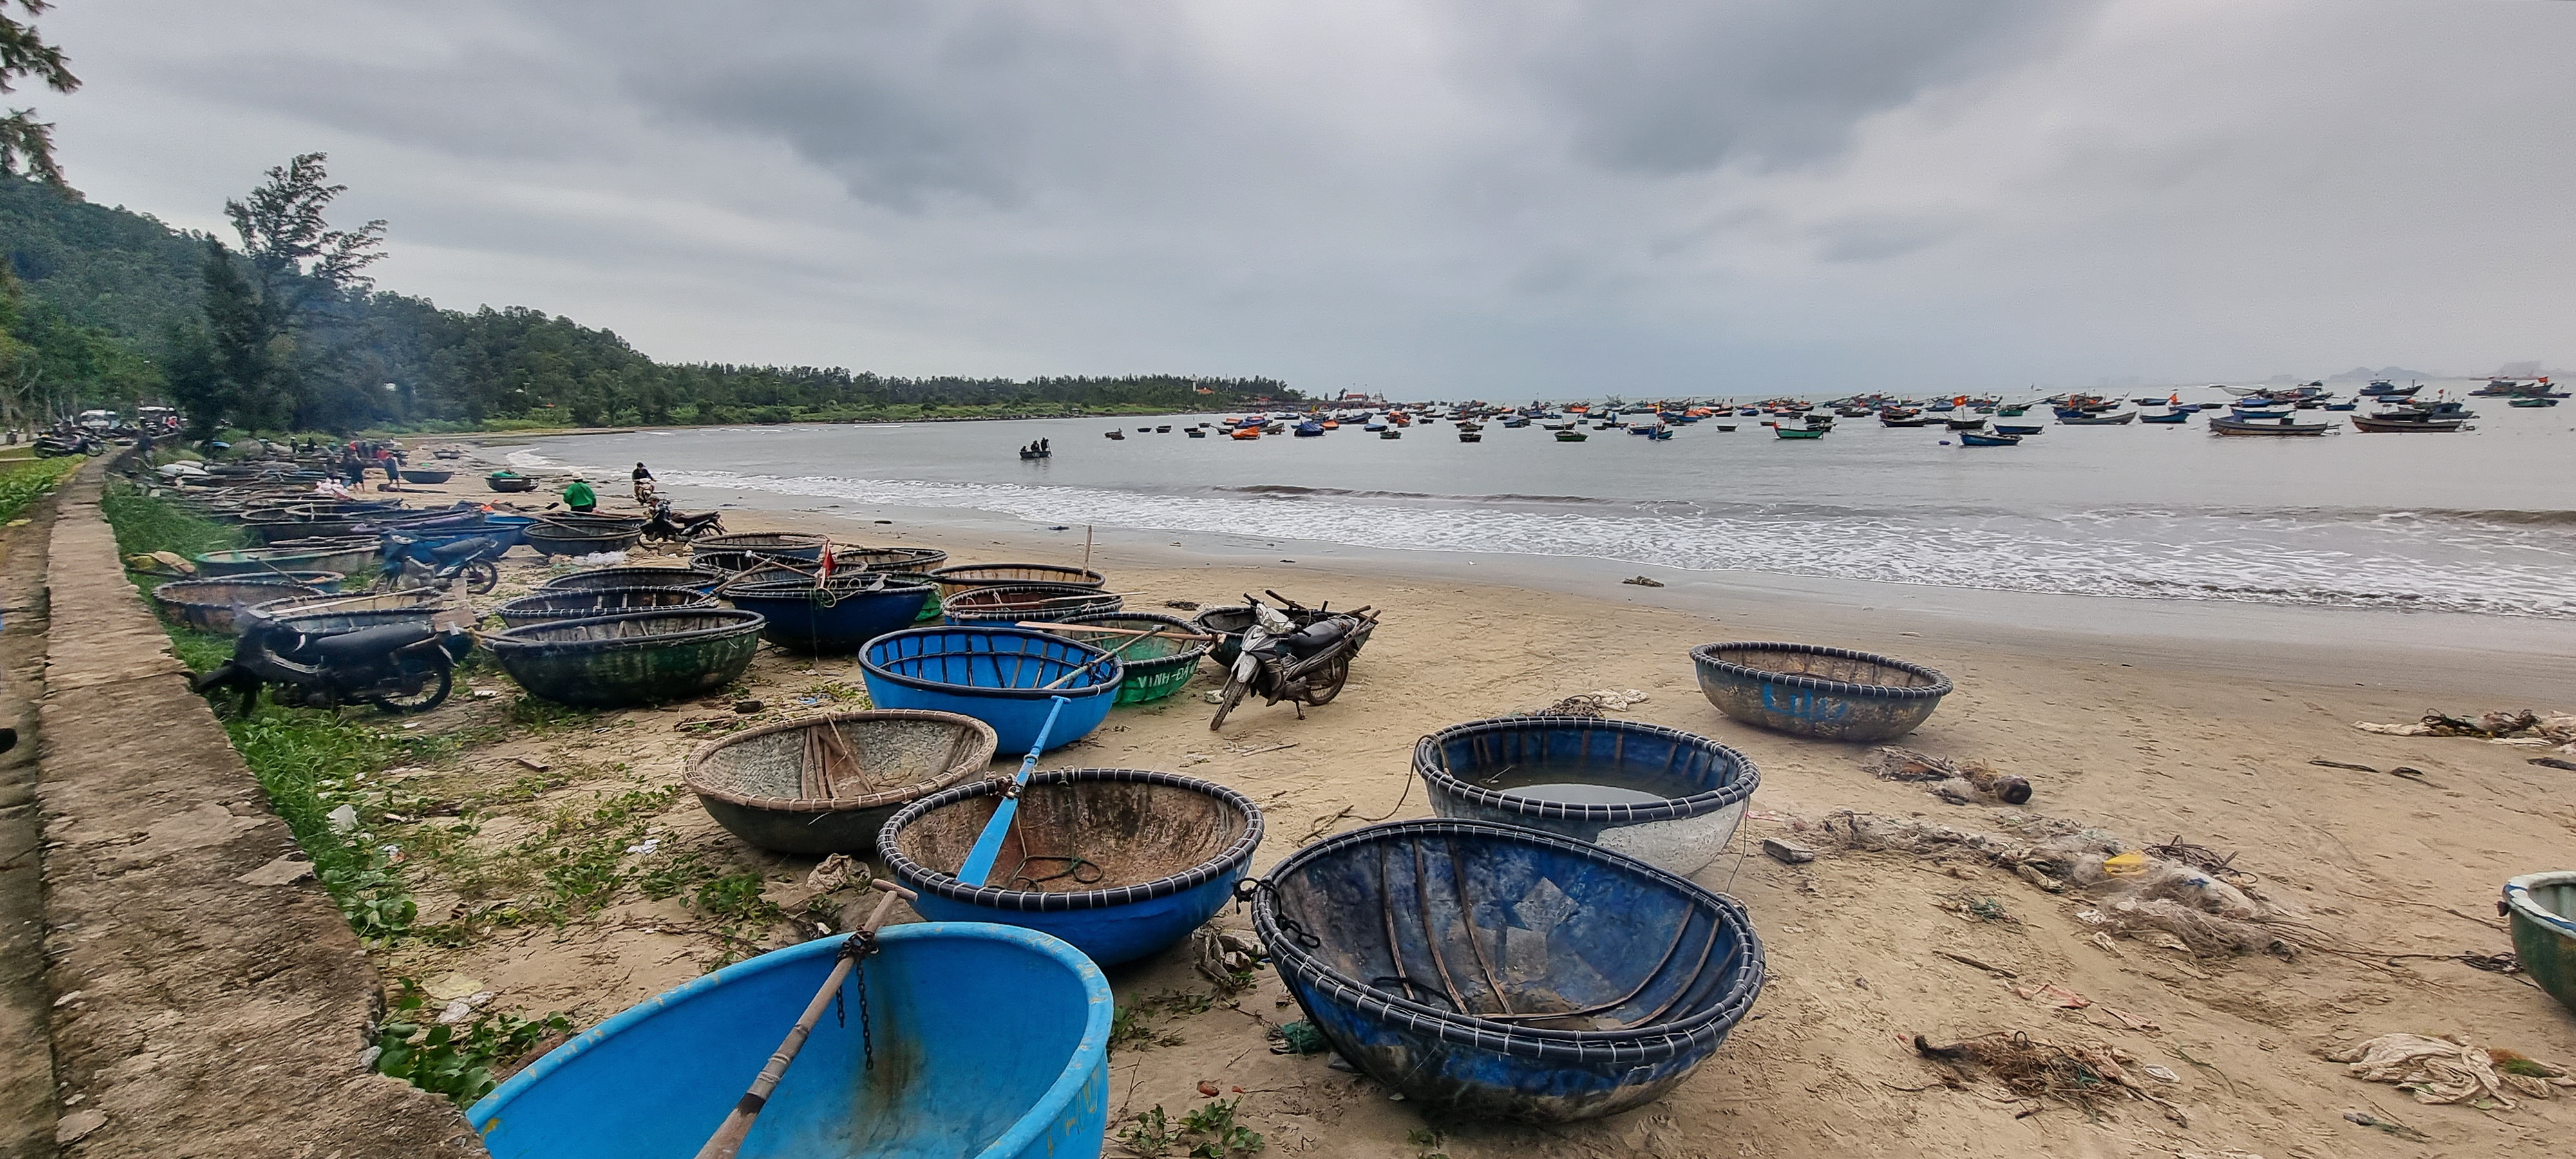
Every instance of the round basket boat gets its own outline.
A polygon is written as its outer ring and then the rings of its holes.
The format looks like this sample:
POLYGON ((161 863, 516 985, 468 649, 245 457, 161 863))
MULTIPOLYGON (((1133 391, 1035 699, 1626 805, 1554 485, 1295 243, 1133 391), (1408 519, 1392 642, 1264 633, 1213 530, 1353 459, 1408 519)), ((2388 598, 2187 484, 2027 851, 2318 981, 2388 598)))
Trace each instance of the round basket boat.
POLYGON ((862 652, 863 680, 876 707, 954 712, 983 721, 995 728, 1001 753, 1025 753, 1035 744, 1050 710, 1050 697, 1068 698, 1045 742, 1050 751, 1087 736, 1104 721, 1123 676, 1122 662, 1097 648, 1023 628, 911 628, 875 638, 862 652), (1062 687, 1047 687, 1069 675, 1074 677, 1062 687))
POLYGON ((860 570, 891 573, 923 573, 945 566, 949 553, 937 549, 896 547, 858 547, 835 549, 834 556, 836 570, 860 570))
POLYGON ((539 519, 521 532, 523 541, 544 556, 579 556, 629 550, 641 540, 640 530, 626 530, 565 524, 555 519, 539 519))
POLYGON ((656 566, 621 566, 577 571, 547 580, 540 589, 548 591, 569 591, 605 588, 660 587, 683 589, 703 594, 711 592, 721 578, 686 567, 656 566))
POLYGON ((1743 642, 1707 644, 1691 650, 1699 686, 1710 702, 1729 717, 1774 731, 1851 743, 1878 743, 1911 733, 1929 717, 1953 684, 1936 669, 1859 651, 1795 643, 1743 642))
POLYGON ((1117 704, 1147 703, 1167 698, 1185 687, 1210 649, 1208 641, 1185 638, 1198 633, 1194 625, 1180 618, 1161 614, 1120 612, 1073 616, 1055 622, 1069 627, 1087 625, 1149 632, 1162 628, 1164 636, 1144 637, 1073 632, 1052 632, 1116 653, 1126 668, 1116 699, 1117 704))
POLYGON ((201 577, 216 578, 250 574, 275 574, 294 571, 334 571, 346 574, 361 571, 377 565, 382 547, 372 538, 364 540, 339 540, 263 548, 216 551, 196 556, 193 561, 201 577))
MULTIPOLYGON (((291 570, 273 574, 289 581, 313 588, 322 593, 336 593, 341 591, 346 574, 336 571, 304 570, 291 570)), ((254 578, 269 579, 268 575, 254 578)))
MULTIPOLYGON (((1211 653, 1221 668, 1231 668, 1240 653, 1243 634, 1251 625, 1253 617, 1249 605, 1218 605, 1201 610, 1191 621, 1198 631, 1215 637, 1211 653)), ((1332 614, 1323 608, 1288 610, 1283 613, 1296 627, 1303 628, 1332 614)), ((1352 651, 1354 656, 1373 633, 1376 622, 1371 622, 1362 628, 1352 651)))
POLYGON ((2517 960, 2532 979, 2572 1012, 2576 1012, 2576 871, 2557 871, 2518 876, 2504 885, 2503 898, 2517 960))
POLYGON ((746 583, 727 587, 722 596, 737 607, 761 613, 768 621, 763 637, 785 650, 810 655, 850 655, 877 637, 913 626, 933 590, 930 586, 887 583, 881 574, 861 572, 823 584, 803 580, 786 583, 746 583))
POLYGON ((1558 1123, 1613 1114, 1657 1099, 1709 1057, 1750 1009, 1765 978, 1764 954, 1743 906, 1670 873, 1586 842, 1525 828, 1459 819, 1381 823, 1329 837, 1292 853, 1253 894, 1253 922, 1291 994, 1337 1054, 1405 1097, 1457 1116, 1558 1123))
POLYGON ((903 806, 984 770, 995 752, 996 734, 985 723, 952 713, 880 710, 827 714, 768 725, 710 743, 695 752, 684 767, 683 780, 719 824, 745 842, 772 851, 803 855, 872 854, 879 829, 903 806))
POLYGON ((476 617, 470 609, 437 601, 382 600, 371 598, 295 597, 239 609, 236 613, 237 632, 254 619, 266 619, 279 626, 315 637, 401 624, 422 624, 435 629, 471 630, 476 617))
POLYGON ((792 561, 809 565, 819 561, 825 542, 822 536, 797 533, 743 533, 707 536, 691 542, 692 566, 724 572, 740 572, 771 560, 792 561))
POLYGON ((896 585, 929 587, 930 591, 921 610, 916 617, 916 625, 928 625, 944 621, 944 601, 935 578, 925 573, 909 572, 887 572, 887 583, 896 585))
MULTIPOLYGON (((1112 1098, 1106 1062, 1115 1001, 1104 974, 1069 945, 1034 931, 1001 926, 929 922, 888 926, 841 990, 840 1017, 821 1017, 762 1112, 742 1154, 748 1159, 791 1155, 980 1157, 984 1159, 1099 1159, 1112 1098)), ((848 938, 808 940, 693 979, 593 1026, 511 1077, 465 1113, 495 1159, 651 1159, 688 1153, 720 1124, 831 973, 848 938)))
POLYGON ((1123 597, 1073 585, 1044 582, 971 587, 945 596, 942 612, 951 625, 1006 625, 1018 622, 1055 622, 1073 617, 1115 613, 1123 609, 1123 597))
POLYGON ((489 489, 494 492, 511 493, 533 492, 538 482, 534 477, 511 474, 495 473, 486 476, 486 482, 489 489))
POLYGON ((425 608, 455 611, 464 617, 456 622, 470 624, 473 617, 462 609, 449 608, 442 593, 430 587, 389 592, 349 594, 316 594, 285 596, 250 606, 249 610, 271 615, 292 614, 303 609, 335 609, 357 611, 402 611, 425 608))
POLYGON ((400 471, 402 479, 407 482, 422 484, 442 484, 448 482, 455 474, 451 470, 406 467, 400 471))
POLYGON ((1526 716, 1467 722, 1421 738, 1413 762, 1437 815, 1526 826, 1589 842, 1685 877, 1705 867, 1726 849, 1759 782, 1758 769, 1742 753, 1704 737, 1649 724, 1573 716, 1526 716), (1548 782, 1602 787, 1633 802, 1601 803, 1570 800, 1566 794, 1531 793, 1498 786, 1499 782, 1535 788, 1540 776, 1548 782))
POLYGON ((508 627, 558 620, 592 618, 647 610, 715 608, 714 599, 686 589, 661 587, 594 587, 563 590, 544 590, 500 604, 493 612, 508 627))
POLYGON ((696 696, 728 684, 745 672, 758 647, 763 618, 755 613, 719 607, 638 612, 584 619, 550 621, 514 627, 484 638, 506 672, 529 693, 550 701, 584 707, 621 707, 664 703, 696 696))
POLYGON ((174 581, 157 586, 152 593, 153 602, 165 617, 195 630, 229 636, 234 634, 236 613, 243 608, 291 596, 323 594, 322 589, 293 581, 287 577, 242 576, 228 578, 174 581))
POLYGON ((988 779, 955 787, 909 805, 887 822, 878 843, 891 876, 920 895, 913 908, 929 920, 982 921, 1038 929, 1069 942, 1104 967, 1149 956, 1187 936, 1228 900, 1265 833, 1261 812, 1248 797, 1220 784, 1166 773, 1123 769, 1082 769, 1036 773, 1020 793, 1018 813, 994 865, 993 886, 967 885, 955 876, 998 806, 1002 784, 988 779))
POLYGON ((1084 567, 1035 563, 996 563, 953 566, 936 569, 930 573, 941 584, 943 595, 952 597, 961 592, 976 587, 1036 583, 1060 583, 1096 590, 1105 587, 1105 577, 1100 573, 1084 567))

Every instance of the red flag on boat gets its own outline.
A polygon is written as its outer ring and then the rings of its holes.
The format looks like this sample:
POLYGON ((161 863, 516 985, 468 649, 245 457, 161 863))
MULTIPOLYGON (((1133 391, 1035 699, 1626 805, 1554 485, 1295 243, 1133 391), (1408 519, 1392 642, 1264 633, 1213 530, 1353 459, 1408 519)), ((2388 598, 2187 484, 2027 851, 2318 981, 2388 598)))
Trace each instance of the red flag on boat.
POLYGON ((834 565, 833 551, 829 542, 826 538, 821 547, 819 578, 820 582, 827 583, 832 578, 834 565))

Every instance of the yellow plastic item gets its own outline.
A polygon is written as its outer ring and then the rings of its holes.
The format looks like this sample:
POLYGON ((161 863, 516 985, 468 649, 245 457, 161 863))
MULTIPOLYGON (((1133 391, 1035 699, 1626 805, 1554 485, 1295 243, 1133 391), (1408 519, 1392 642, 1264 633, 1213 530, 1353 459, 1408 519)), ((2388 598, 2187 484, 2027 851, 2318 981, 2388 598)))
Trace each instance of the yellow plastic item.
POLYGON ((2148 869, 2148 860, 2142 853, 2130 852, 2107 858, 2103 864, 2103 869, 2106 874, 2116 877, 2129 877, 2143 875, 2148 869))

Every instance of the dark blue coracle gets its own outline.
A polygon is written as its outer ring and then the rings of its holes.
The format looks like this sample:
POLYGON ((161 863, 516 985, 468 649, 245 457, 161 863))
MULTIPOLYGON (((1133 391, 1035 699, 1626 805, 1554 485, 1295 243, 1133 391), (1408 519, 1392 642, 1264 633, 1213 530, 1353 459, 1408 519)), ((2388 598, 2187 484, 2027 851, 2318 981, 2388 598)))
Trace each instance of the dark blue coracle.
POLYGON ((1036 742, 1054 695, 1070 701, 1046 739, 1047 750, 1059 748, 1087 736, 1105 720, 1125 671, 1122 662, 1100 650, 1053 635, 1024 629, 937 627, 894 632, 871 640, 862 653, 863 677, 874 706, 952 712, 982 720, 996 730, 999 754, 1023 754, 1036 742), (1048 686, 1080 670, 1060 688, 1048 686))
POLYGON ((1741 904, 1635 859, 1554 834, 1484 821, 1424 820, 1380 824, 1337 835, 1297 851, 1252 890, 1255 927, 1304 1012, 1343 1058, 1407 1097, 1460 1116, 1558 1122, 1609 1115, 1653 1101, 1709 1057, 1753 1004, 1764 978, 1764 954, 1741 904))

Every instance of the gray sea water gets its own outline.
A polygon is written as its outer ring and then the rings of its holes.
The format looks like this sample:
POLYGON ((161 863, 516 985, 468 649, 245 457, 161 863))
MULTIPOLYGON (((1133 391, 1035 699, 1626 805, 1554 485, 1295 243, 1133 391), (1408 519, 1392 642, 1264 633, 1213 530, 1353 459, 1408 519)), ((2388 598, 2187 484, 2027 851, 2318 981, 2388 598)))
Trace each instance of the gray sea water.
POLYGON ((1886 582, 2127 597, 2414 609, 2512 616, 2576 618, 2576 407, 2520 411, 2480 398, 2477 429, 2449 435, 2340 433, 2319 439, 2216 438, 2203 426, 2049 427, 2015 448, 1964 448, 1943 431, 1847 419, 1821 441, 1784 441, 1745 418, 1731 434, 1694 424, 1666 442, 1601 431, 1582 443, 1556 443, 1545 430, 1487 427, 1481 444, 1463 444, 1445 422, 1390 442, 1353 428, 1315 438, 1185 439, 1176 427, 1207 417, 727 428, 539 439, 506 449, 525 465, 573 465, 619 480, 638 459, 697 506, 733 501, 786 508, 807 501, 979 510, 1042 523, 1287 537, 1378 548, 1548 555, 1886 582), (1054 442, 1051 460, 1021 462, 1015 448, 1043 436, 1054 442))

